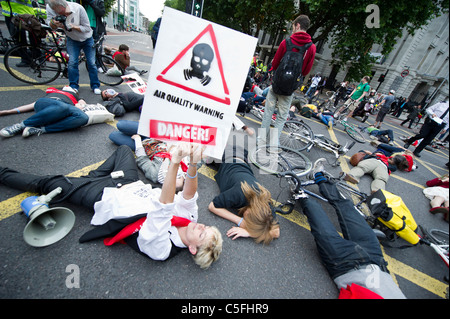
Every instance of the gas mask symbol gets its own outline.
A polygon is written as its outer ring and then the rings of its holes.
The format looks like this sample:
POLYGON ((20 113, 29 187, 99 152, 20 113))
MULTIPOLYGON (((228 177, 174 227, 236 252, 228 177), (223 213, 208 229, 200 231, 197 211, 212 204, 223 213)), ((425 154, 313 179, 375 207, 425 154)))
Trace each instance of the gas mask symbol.
POLYGON ((199 78, 203 86, 209 85, 211 78, 207 73, 211 67, 211 63, 214 58, 214 52, 208 44, 201 43, 196 45, 193 49, 191 63, 191 69, 184 69, 184 75, 186 80, 190 80, 193 77, 199 78))

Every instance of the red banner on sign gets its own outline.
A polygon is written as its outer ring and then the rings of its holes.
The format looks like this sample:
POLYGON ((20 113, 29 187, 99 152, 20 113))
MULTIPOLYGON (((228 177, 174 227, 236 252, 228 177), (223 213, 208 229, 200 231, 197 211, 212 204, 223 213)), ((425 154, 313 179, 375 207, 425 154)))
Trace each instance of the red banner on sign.
POLYGON ((213 127, 196 125, 181 123, 163 121, 155 120, 150 120, 150 137, 155 139, 162 140, 186 142, 211 145, 213 146, 216 145, 217 128, 213 127))

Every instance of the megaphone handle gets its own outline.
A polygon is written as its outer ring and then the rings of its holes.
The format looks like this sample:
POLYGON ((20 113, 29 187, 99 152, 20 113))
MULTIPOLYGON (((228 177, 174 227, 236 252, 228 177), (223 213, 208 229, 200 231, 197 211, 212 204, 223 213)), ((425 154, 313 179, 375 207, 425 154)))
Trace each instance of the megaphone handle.
POLYGON ((44 199, 45 203, 50 203, 53 198, 62 192, 62 188, 60 187, 58 187, 46 195, 44 199))

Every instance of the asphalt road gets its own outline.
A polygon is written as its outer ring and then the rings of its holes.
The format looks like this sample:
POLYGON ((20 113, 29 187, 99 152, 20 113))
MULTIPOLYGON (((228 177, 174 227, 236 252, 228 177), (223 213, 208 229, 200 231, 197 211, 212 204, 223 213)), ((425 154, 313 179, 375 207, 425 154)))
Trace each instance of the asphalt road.
MULTIPOLYGON (((44 248, 32 248, 23 241, 22 233, 27 221, 19 208, 20 200, 30 195, 0 185, 0 298, 17 299, 49 298, 72 299, 85 298, 158 299, 336 299, 338 291, 320 261, 313 238, 308 229, 306 219, 297 204, 295 214, 278 217, 281 228, 281 237, 268 246, 257 244, 250 239, 238 239, 234 241, 226 237, 226 231, 234 225, 208 212, 207 205, 218 192, 211 168, 203 167, 199 176, 199 222, 217 226, 224 237, 223 252, 218 262, 206 271, 199 269, 186 251, 165 262, 153 261, 138 254, 125 245, 105 247, 101 241, 79 244, 78 238, 93 227, 89 224, 93 211, 64 203, 60 204, 75 211, 76 221, 73 229, 63 240, 44 248), (73 287, 74 282, 79 282, 79 287, 73 287)), ((116 149, 107 136, 116 129, 114 124, 98 124, 73 131, 35 136, 25 139, 20 136, 0 139, 0 164, 23 172, 39 174, 85 174, 90 166, 106 159, 116 149)), ((403 250, 384 248, 390 271, 398 284, 408 298, 421 299, 439 299, 444 297, 447 285, 442 278, 449 272, 435 253, 424 245, 403 250)), ((387 190, 401 196, 413 214, 418 224, 431 228, 449 229, 442 217, 428 214, 429 204, 422 192, 425 182, 447 172, 445 165, 448 161, 448 151, 425 152, 418 161, 419 169, 411 173, 394 172, 389 180, 387 190)), ((0 63, 0 111, 32 102, 44 95, 43 87, 34 87, 14 80, 0 63)), ((112 32, 107 36, 106 45, 117 47, 122 42, 130 45, 133 64, 149 70, 153 51, 150 38, 142 34, 112 32)), ((256 177, 271 191, 273 198, 281 202, 287 195, 286 183, 282 183, 273 175, 262 174, 255 168, 256 177)), ((338 127, 329 132, 324 125, 315 120, 305 119, 315 132, 330 136, 342 144, 351 139, 338 127)), ((90 91, 87 72, 81 67, 80 94, 90 103, 102 103, 101 98, 90 91)), ((394 130, 397 143, 402 144, 398 137, 412 134, 411 130, 399 126, 399 119, 388 116, 382 127, 394 130)), ((28 118, 29 113, 0 117, 0 128, 28 118)), ((341 168, 327 166, 327 170, 335 174, 349 169, 348 157, 341 159, 341 168)), ((313 160, 325 156, 331 160, 331 155, 314 149, 307 155, 313 160)), ((256 130, 261 124, 250 115, 241 120, 256 130)), ((370 177, 364 177, 358 187, 369 193, 370 177)), ((330 205, 321 204, 337 226, 337 219, 330 205)), ((349 155, 360 149, 374 150, 368 143, 355 145, 349 155)), ((139 113, 128 113, 122 119, 139 120, 139 113)), ((61 79, 51 85, 57 87, 67 84, 67 80, 61 79)), ((122 92, 128 91, 126 84, 115 88, 122 92)), ((374 117, 367 121, 373 123, 374 117)))

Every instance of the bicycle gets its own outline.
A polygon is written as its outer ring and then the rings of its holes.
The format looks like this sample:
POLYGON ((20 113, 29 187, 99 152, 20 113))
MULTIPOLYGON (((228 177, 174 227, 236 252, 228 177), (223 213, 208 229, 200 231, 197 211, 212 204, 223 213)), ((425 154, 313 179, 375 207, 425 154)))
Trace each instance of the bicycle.
POLYGON ((0 53, 2 54, 6 53, 9 48, 17 44, 15 40, 11 38, 7 38, 3 36, 1 29, 0 32, 0 53))
POLYGON ((345 154, 354 146, 355 142, 352 142, 349 146, 347 142, 344 146, 340 145, 327 138, 322 134, 314 134, 311 128, 301 120, 288 120, 285 124, 281 135, 280 136, 280 145, 293 149, 299 152, 306 150, 308 153, 315 146, 334 154, 335 162, 330 164, 335 167, 341 164, 338 160, 340 156, 345 154))
MULTIPOLYGON (((432 229, 428 230, 420 225, 418 225, 423 235, 421 236, 420 243, 431 247, 439 256, 443 260, 447 267, 449 267, 449 233, 445 231, 436 229, 432 229)), ((447 280, 448 283, 448 277, 447 280)))
MULTIPOLYGON (((7 70, 12 76, 21 81, 26 83, 35 85, 40 84, 46 84, 55 81, 60 75, 68 79, 68 63, 64 57, 64 47, 61 43, 61 41, 48 25, 42 24, 40 25, 51 35, 49 43, 42 42, 39 46, 25 45, 18 45, 11 48, 5 53, 4 60, 4 64, 7 70), (22 54, 27 54, 31 61, 28 67, 15 68, 14 65, 18 56, 22 54)), ((104 38, 104 34, 102 34, 98 41, 93 45, 96 53, 96 63, 99 70, 98 73, 99 81, 104 84, 110 86, 115 86, 124 82, 120 75, 124 75, 124 71, 116 61, 110 57, 102 55, 99 49, 104 38)), ((84 59, 79 59, 80 64, 84 59)))
MULTIPOLYGON (((291 170, 285 170, 287 171, 277 173, 277 177, 282 178, 288 178, 288 182, 290 185, 290 196, 285 203, 280 203, 277 207, 273 208, 275 212, 284 215, 292 213, 297 200, 302 197, 302 193, 305 193, 324 202, 328 202, 328 200, 322 196, 308 190, 307 187, 316 184, 314 180, 301 181, 300 177, 291 170)), ((335 184, 340 193, 343 197, 351 200, 356 210, 366 221, 371 227, 378 238, 384 238, 385 234, 376 227, 376 218, 369 213, 363 213, 369 209, 365 206, 368 196, 366 193, 360 191, 344 182, 340 178, 336 178, 327 173, 326 174, 335 184)))
POLYGON ((301 153, 293 149, 281 146, 278 147, 270 145, 263 145, 255 148, 249 152, 249 158, 254 165, 263 171, 270 174, 277 174, 289 170, 294 172, 298 176, 303 176, 309 173, 312 168, 312 163, 308 157, 301 153))

